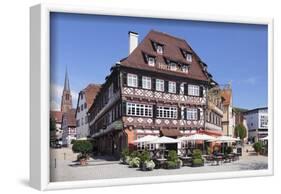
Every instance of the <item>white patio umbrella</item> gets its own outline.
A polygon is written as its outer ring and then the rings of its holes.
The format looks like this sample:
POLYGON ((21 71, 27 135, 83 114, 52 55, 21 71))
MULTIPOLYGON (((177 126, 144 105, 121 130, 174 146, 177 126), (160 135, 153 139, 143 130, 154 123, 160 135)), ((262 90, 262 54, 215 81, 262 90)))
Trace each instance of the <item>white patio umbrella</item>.
POLYGON ((219 136, 215 138, 213 140, 209 140, 209 141, 213 141, 228 142, 232 142, 239 141, 239 139, 238 138, 234 138, 229 136, 219 136))
MULTIPOLYGON (((165 136, 161 136, 163 137, 160 137, 154 140, 149 142, 149 143, 156 144, 163 144, 163 150, 165 149, 164 146, 164 144, 170 144, 177 143, 181 142, 177 139, 170 138, 165 136)), ((161 157, 163 158, 164 156, 163 152, 161 157)))
POLYGON ((160 137, 149 135, 147 135, 145 136, 133 141, 133 143, 147 143, 154 140, 158 139, 160 137))
MULTIPOLYGON (((204 134, 197 133, 197 134, 192 135, 185 138, 186 141, 202 141, 212 140, 216 139, 212 136, 204 134)), ((205 150, 205 146, 203 142, 203 151, 205 150)))
MULTIPOLYGON (((211 141, 215 141, 223 143, 234 142, 238 141, 241 139, 231 137, 229 136, 219 136, 217 137, 213 140, 209 140, 211 141)), ((223 147, 223 153, 224 151, 224 145, 223 147)))
POLYGON ((149 143, 158 144, 168 144, 177 143, 181 142, 177 139, 170 138, 165 136, 161 136, 163 137, 160 137, 156 139, 149 142, 149 143))
POLYGON ((268 140, 268 136, 264 137, 259 139, 260 140, 268 140))

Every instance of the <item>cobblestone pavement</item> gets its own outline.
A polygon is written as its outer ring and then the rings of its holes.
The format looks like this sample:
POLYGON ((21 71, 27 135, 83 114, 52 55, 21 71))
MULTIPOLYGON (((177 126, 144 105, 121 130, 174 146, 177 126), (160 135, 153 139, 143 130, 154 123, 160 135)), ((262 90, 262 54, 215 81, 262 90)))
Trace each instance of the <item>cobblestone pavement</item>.
POLYGON ((119 164, 119 161, 115 161, 110 158, 103 158, 91 159, 88 166, 83 166, 75 165, 74 160, 76 160, 77 155, 72 153, 72 151, 68 148, 63 148, 61 149, 52 149, 51 152, 51 170, 50 168, 51 178, 50 176, 52 182, 57 181, 64 181, 87 180, 104 179, 115 178, 138 177, 150 176, 169 175, 183 174, 200 173, 222 172, 229 171, 249 170, 253 170, 266 169, 268 166, 268 158, 264 156, 258 156, 254 154, 250 153, 245 153, 243 157, 241 157, 239 161, 228 163, 224 163, 218 166, 212 166, 208 164, 202 167, 183 167, 179 169, 168 170, 164 169, 156 169, 152 171, 146 171, 144 172, 134 168, 130 168, 126 165, 119 164), (56 158, 56 164, 54 163, 56 158))

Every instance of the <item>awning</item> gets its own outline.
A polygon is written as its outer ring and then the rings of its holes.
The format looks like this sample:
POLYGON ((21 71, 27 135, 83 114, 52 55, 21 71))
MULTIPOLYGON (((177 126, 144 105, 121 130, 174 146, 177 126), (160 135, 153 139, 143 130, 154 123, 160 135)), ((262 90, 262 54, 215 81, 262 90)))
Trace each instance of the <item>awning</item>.
POLYGON ((182 136, 182 135, 178 129, 161 129, 160 131, 163 136, 174 137, 182 136))

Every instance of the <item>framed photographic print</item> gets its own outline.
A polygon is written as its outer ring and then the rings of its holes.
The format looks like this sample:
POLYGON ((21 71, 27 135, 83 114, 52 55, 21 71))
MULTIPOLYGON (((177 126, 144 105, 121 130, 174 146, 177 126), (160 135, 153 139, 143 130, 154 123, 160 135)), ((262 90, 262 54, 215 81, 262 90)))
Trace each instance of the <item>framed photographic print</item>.
POLYGON ((158 183, 197 180, 273 175, 273 60, 272 19, 235 18, 217 17, 182 13, 135 10, 128 11, 93 7, 84 7, 42 4, 32 7, 30 19, 31 57, 31 132, 30 185, 38 189, 45 190, 69 188, 96 187, 118 185, 158 183))

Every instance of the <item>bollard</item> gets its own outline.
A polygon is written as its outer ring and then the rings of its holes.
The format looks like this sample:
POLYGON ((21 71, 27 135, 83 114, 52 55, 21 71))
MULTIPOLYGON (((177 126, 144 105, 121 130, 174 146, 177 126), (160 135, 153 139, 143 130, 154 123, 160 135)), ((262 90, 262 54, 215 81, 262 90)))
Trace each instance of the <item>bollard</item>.
POLYGON ((54 159, 55 161, 55 169, 56 167, 56 158, 54 159))
POLYGON ((66 160, 66 153, 64 153, 64 160, 66 160))

